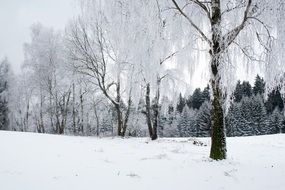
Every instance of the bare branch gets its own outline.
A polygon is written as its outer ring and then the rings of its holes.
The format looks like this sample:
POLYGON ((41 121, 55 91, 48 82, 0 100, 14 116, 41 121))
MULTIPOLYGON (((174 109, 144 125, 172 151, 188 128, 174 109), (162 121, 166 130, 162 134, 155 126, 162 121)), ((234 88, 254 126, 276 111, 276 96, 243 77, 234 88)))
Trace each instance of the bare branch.
POLYGON ((246 6, 244 3, 244 2, 237 5, 232 7, 228 7, 228 6, 227 4, 227 9, 222 12, 221 15, 223 15, 230 12, 235 10, 238 9, 242 8, 246 6))
POLYGON ((178 53, 178 51, 177 51, 173 53, 162 60, 160 61, 160 65, 161 65, 166 61, 170 59, 178 53))
POLYGON ((202 2, 198 0, 189 0, 194 3, 204 10, 207 15, 208 19, 211 20, 211 17, 210 12, 205 4, 204 3, 206 2, 202 2))
POLYGON ((176 0, 172 0, 172 1, 176 8, 180 13, 181 15, 185 17, 192 26, 192 28, 193 26, 196 30, 209 45, 211 46, 211 42, 204 33, 192 20, 188 15, 186 15, 177 3, 176 0))
POLYGON ((223 36, 222 40, 223 44, 223 46, 221 48, 222 52, 223 51, 229 47, 233 42, 242 30, 246 25, 246 23, 250 15, 250 8, 252 4, 252 0, 248 0, 248 1, 245 12, 244 13, 244 17, 240 25, 239 25, 235 28, 223 36))

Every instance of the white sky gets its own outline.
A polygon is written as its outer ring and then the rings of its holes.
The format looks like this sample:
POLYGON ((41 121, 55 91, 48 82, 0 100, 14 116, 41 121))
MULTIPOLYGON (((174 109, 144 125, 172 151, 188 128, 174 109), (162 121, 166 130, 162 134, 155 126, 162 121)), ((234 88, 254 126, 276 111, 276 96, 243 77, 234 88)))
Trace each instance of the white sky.
POLYGON ((23 49, 23 43, 29 42, 30 31, 30 27, 33 23, 40 22, 45 26, 54 28, 57 30, 64 29, 65 25, 71 17, 72 18, 78 12, 76 9, 76 0, 0 0, 0 21, 1 25, 0 34, 0 60, 6 55, 10 61, 15 72, 19 72, 22 63, 24 58, 23 49))

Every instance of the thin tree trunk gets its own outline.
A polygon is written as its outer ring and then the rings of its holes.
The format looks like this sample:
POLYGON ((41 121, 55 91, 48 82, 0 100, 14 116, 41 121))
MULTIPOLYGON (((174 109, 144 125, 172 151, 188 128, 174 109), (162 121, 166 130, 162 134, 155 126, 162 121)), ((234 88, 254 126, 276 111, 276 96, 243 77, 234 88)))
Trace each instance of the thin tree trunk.
POLYGON ((160 92, 160 87, 161 79, 158 74, 157 79, 157 86, 156 95, 154 103, 154 111, 153 128, 153 134, 151 138, 153 139, 151 140, 156 140, 158 137, 157 131, 159 126, 160 114, 159 106, 160 92))
POLYGON ((80 128, 82 135, 84 132, 84 109, 83 100, 84 102, 83 98, 83 94, 81 88, 80 91, 80 100, 81 114, 81 121, 80 128))
POLYGON ((126 136, 125 135, 127 129, 127 126, 129 118, 131 107, 132 102, 131 97, 131 95, 129 95, 128 104, 127 111, 126 112, 124 121, 123 126, 122 136, 126 136))
POLYGON ((52 84, 51 86, 52 82, 50 80, 49 83, 49 104, 50 114, 49 112, 50 116, 50 123, 52 130, 54 128, 53 119, 53 112, 52 97, 52 84))
POLYGON ((120 88, 120 80, 118 75, 118 78, 116 92, 117 97, 116 98, 116 103, 115 107, 117 114, 117 121, 118 125, 117 132, 118 136, 122 136, 123 138, 123 133, 122 129, 123 125, 123 121, 121 109, 121 103, 120 88))
POLYGON ((117 114, 117 122, 118 126, 117 131, 118 136, 122 136, 122 123, 123 125, 122 118, 122 114, 120 108, 119 104, 118 106, 117 104, 115 107, 117 114))
POLYGON ((146 117, 148 129, 150 138, 152 138, 153 134, 152 126, 151 115, 151 110, 150 95, 150 83, 147 83, 146 88, 146 98, 145 96, 146 102, 146 117))
POLYGON ((59 114, 59 110, 60 104, 58 100, 58 96, 56 91, 55 96, 55 102, 56 100, 55 105, 56 105, 55 109, 56 123, 55 130, 56 134, 60 134, 60 125, 59 114))
POLYGON ((100 134, 99 135, 100 131, 99 116, 98 115, 96 106, 95 102, 93 102, 93 106, 96 122, 96 134, 98 138, 100 134))
POLYGON ((73 93, 72 102, 72 120, 73 132, 75 135, 76 131, 76 123, 75 108, 75 85, 73 82, 72 87, 72 93, 73 91, 72 95, 73 93))
POLYGON ((69 103, 70 101, 71 91, 69 91, 67 96, 67 100, 65 104, 64 117, 64 121, 63 132, 63 134, 66 127, 67 120, 68 110, 69 103))
POLYGON ((153 114, 152 116, 151 109, 150 90, 150 83, 147 83, 146 90, 146 116, 149 133, 150 137, 152 140, 156 140, 158 138, 158 134, 157 130, 158 130, 160 116, 159 109, 160 88, 160 84, 161 80, 159 76, 157 78, 157 86, 156 95, 154 101, 153 110, 153 114))
POLYGON ((45 130, 43 122, 43 100, 42 89, 39 91, 41 91, 40 94, 40 122, 39 126, 40 124, 39 128, 39 132, 41 133, 45 133, 45 130))
POLYGON ((24 131, 28 131, 27 130, 29 126, 29 110, 30 104, 28 99, 26 110, 25 121, 26 119, 26 121, 24 125, 26 125, 24 127, 24 131))

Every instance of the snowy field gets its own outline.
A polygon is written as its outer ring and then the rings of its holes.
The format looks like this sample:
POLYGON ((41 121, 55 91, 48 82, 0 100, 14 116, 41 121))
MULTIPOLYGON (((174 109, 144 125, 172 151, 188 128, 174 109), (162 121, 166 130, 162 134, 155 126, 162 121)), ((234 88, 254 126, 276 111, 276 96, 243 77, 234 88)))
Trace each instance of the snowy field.
POLYGON ((173 190, 209 189, 214 190, 239 190, 244 189, 255 190, 283 190, 285 186, 285 135, 281 135, 235 138, 228 138, 228 159, 220 162, 212 161, 208 158, 210 139, 198 139, 205 144, 201 146, 193 145, 193 139, 161 139, 153 143, 146 138, 134 139, 106 138, 102 139, 87 137, 74 137, 8 132, 0 132, 0 190, 90 190, 100 189, 113 190, 140 190, 144 189, 173 190))

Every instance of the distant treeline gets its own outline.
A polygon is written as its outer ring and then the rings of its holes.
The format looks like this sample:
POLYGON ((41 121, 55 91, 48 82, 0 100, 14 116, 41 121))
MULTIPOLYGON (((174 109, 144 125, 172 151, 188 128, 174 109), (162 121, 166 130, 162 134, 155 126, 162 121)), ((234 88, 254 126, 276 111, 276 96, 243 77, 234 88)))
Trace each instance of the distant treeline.
MULTIPOLYGON (((49 103, 52 99, 45 98, 45 102, 41 105, 39 99, 30 95, 29 82, 26 87, 21 83, 13 83, 13 78, 9 68, 9 63, 6 58, 0 65, 0 130, 27 131, 41 133, 98 136, 115 136, 117 129, 117 112, 113 105, 104 98, 97 97, 96 101, 90 97, 88 93, 80 90, 78 97, 74 96, 74 89, 62 95, 57 104, 49 103), (42 111, 38 113, 39 106, 42 106, 42 111), (21 97, 21 99, 14 99, 13 97, 21 97), (42 117, 42 121, 37 119, 42 117), (41 125, 45 127, 40 128, 41 125)), ((231 104, 225 119, 227 136, 242 136, 284 133, 285 129, 284 105, 279 88, 275 89, 265 97, 265 81, 257 75, 255 81, 253 88, 249 82, 238 82, 232 97, 231 104)), ((185 98, 180 94, 177 101, 171 100, 164 96, 159 103, 158 108, 159 112, 158 117, 158 135, 161 137, 208 137, 211 133, 211 127, 210 116, 211 112, 210 97, 210 89, 207 87, 203 89, 198 88, 194 90, 193 94, 185 98)), ((144 137, 149 136, 146 117, 146 104, 145 99, 142 95, 136 106, 133 101, 130 105, 128 127, 126 131, 126 136, 139 137, 144 137)), ((157 110, 155 98, 151 98, 149 114, 153 116, 157 110)), ((121 109, 126 110, 128 106, 122 100, 121 109)))
MULTIPOLYGON (((253 88, 250 83, 246 81, 242 82, 238 81, 234 92, 231 98, 232 98, 231 104, 225 119, 226 131, 227 136, 241 136, 260 135, 281 133, 285 133, 285 118, 283 113, 284 109, 283 99, 279 90, 277 87, 265 97, 265 82, 258 74, 255 79, 253 88)), ((209 91, 209 86, 202 91, 200 88, 195 90, 193 94, 187 98, 185 98, 180 95, 176 108, 177 114, 173 114, 176 116, 170 116, 174 110, 172 106, 169 109, 169 115, 163 116, 161 122, 172 126, 173 122, 177 124, 177 132, 173 131, 170 133, 164 133, 165 135, 185 137, 191 136, 198 137, 210 136, 211 130, 210 113, 211 111, 209 91)))

